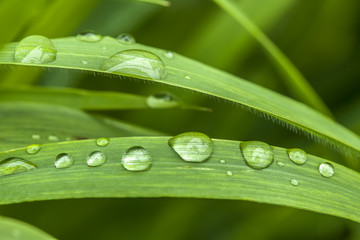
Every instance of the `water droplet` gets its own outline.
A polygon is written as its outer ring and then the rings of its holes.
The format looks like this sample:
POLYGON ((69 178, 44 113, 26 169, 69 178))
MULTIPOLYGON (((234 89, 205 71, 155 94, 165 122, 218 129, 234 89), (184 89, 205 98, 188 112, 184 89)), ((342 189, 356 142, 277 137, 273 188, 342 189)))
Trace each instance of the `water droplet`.
POLYGON ((157 93, 149 96, 146 101, 148 106, 152 108, 170 108, 175 107, 179 105, 179 103, 175 97, 170 93, 164 92, 160 93, 157 93))
POLYGON ((281 167, 283 167, 285 164, 284 163, 280 161, 276 161, 276 164, 281 167))
POLYGON ((34 36, 29 36, 21 40, 17 46, 15 50, 15 61, 17 62, 33 64, 42 64, 49 63, 55 60, 57 51, 51 40, 43 36, 33 35, 34 36))
POLYGON ((173 59, 174 57, 174 53, 170 51, 166 51, 164 54, 165 57, 169 59, 173 59))
POLYGON ((288 157, 289 155, 290 160, 296 164, 301 165, 305 163, 307 159, 307 154, 304 150, 295 148, 293 149, 287 149, 288 157))
POLYGON ((41 148, 42 147, 38 144, 31 144, 33 145, 29 145, 26 149, 26 152, 29 154, 35 154, 39 152, 41 148))
POLYGON ((105 46, 103 46, 102 49, 103 50, 105 51, 109 49, 105 46))
POLYGON ((139 146, 135 146, 130 148, 126 151, 122 157, 122 162, 121 160, 122 165, 126 170, 133 171, 144 171, 150 168, 152 163, 150 153, 144 148, 139 146))
POLYGON ((225 164, 227 162, 224 160, 220 160, 221 165, 222 164, 225 164))
POLYGON ((74 162, 74 160, 72 156, 66 153, 62 153, 57 156, 54 163, 55 163, 55 167, 59 169, 64 168, 66 168, 72 166, 74 162))
POLYGON ((192 78, 190 76, 186 75, 185 78, 186 79, 190 80, 192 78))
POLYGON ((106 161, 107 160, 107 156, 102 152, 98 151, 94 151, 96 152, 93 152, 88 156, 87 161, 88 166, 93 166, 91 167, 99 166, 103 165, 106 161))
POLYGON ((54 134, 50 134, 48 137, 48 140, 54 142, 59 141, 59 137, 58 136, 54 134))
POLYGON ((136 42, 134 37, 131 34, 125 33, 118 35, 116 39, 120 42, 124 44, 134 44, 136 42))
POLYGON ((233 172, 232 171, 228 171, 225 173, 229 176, 233 176, 233 172))
POLYGON ((208 159, 211 155, 213 150, 213 143, 211 139, 206 135, 202 133, 194 132, 186 132, 188 133, 183 133, 169 139, 168 143, 170 147, 172 147, 177 154, 185 161, 190 162, 203 162, 208 159))
POLYGON ((89 64, 88 63, 88 61, 84 60, 82 60, 81 63, 85 65, 89 64))
POLYGON ((328 163, 322 163, 319 167, 319 171, 322 176, 326 177, 330 177, 334 175, 334 168, 332 164, 328 163))
POLYGON ((39 140, 41 138, 39 134, 34 134, 30 137, 35 140, 39 140))
POLYGON ((292 179, 290 182, 292 186, 298 186, 299 182, 295 179, 292 179))
POLYGON ((266 168, 272 164, 274 160, 273 151, 271 147, 267 144, 262 142, 256 141, 249 141, 247 142, 243 142, 240 144, 240 148, 247 164, 251 168, 260 170, 266 168))
POLYGON ((0 162, 0 176, 13 174, 18 173, 25 172, 36 169, 37 167, 36 165, 26 160, 21 158, 14 157, 12 158, 8 158, 0 162))
POLYGON ((102 38, 102 36, 98 34, 93 31, 85 31, 81 33, 76 36, 77 39, 81 41, 90 42, 97 42, 101 40, 102 38))
POLYGON ((96 139, 96 145, 103 147, 107 146, 110 142, 110 139, 108 138, 100 138, 96 139))
POLYGON ((153 79, 165 79, 167 75, 167 71, 163 62, 158 56, 150 52, 136 49, 127 50, 116 53, 106 60, 102 66, 102 69, 108 72, 123 73, 131 75, 153 79))

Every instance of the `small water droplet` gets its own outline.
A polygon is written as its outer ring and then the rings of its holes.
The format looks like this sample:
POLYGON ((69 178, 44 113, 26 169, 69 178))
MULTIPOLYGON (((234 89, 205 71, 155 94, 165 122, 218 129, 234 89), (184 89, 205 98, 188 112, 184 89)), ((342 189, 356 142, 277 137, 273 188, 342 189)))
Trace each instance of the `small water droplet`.
POLYGON ((328 163, 322 163, 319 167, 319 171, 322 176, 327 177, 332 177, 334 174, 334 168, 332 164, 328 163))
POLYGON ((131 50, 127 50, 116 53, 106 60, 102 66, 102 69, 108 72, 121 73, 142 77, 153 79, 165 79, 167 75, 167 71, 163 62, 158 56, 153 53, 143 50, 133 49, 131 50))
POLYGON ((24 159, 15 157, 11 157, 13 158, 8 158, 0 162, 0 176, 13 174, 18 173, 25 172, 36 169, 37 167, 36 165, 24 159))
POLYGON ((133 171, 144 171, 150 168, 152 163, 151 157, 149 152, 144 148, 139 146, 135 146, 130 148, 126 151, 122 157, 122 162, 121 160, 122 165, 126 170, 133 171))
POLYGON ((222 164, 225 164, 227 162, 224 160, 220 160, 221 165, 222 164))
POLYGON ((233 172, 232 171, 228 171, 225 173, 229 176, 233 176, 233 172))
POLYGON ((134 37, 131 34, 125 33, 118 35, 116 39, 120 42, 124 44, 134 44, 136 42, 134 37))
POLYGON ((96 139, 96 145, 103 147, 107 146, 110 142, 110 139, 108 138, 100 138, 96 139))
POLYGON ((60 169, 63 168, 67 168, 73 165, 74 161, 74 160, 72 156, 66 153, 60 153, 56 158, 54 163, 56 168, 60 169))
POLYGON ((32 35, 25 38, 20 41, 15 50, 15 61, 18 62, 32 64, 42 64, 49 63, 56 60, 56 55, 57 51, 51 40, 43 36, 36 35, 32 35))
POLYGON ((31 144, 33 145, 29 145, 26 149, 26 152, 29 154, 35 154, 39 152, 41 148, 42 147, 38 144, 31 144))
POLYGON ((89 64, 88 63, 88 61, 84 60, 82 60, 81 63, 85 65, 89 64))
POLYGON ((152 108, 170 108, 175 107, 179 105, 179 103, 175 97, 170 93, 166 92, 160 92, 162 93, 157 93, 149 96, 146 101, 148 106, 152 108))
POLYGON ((295 179, 292 179, 290 182, 292 186, 298 186, 299 182, 295 179))
POLYGON ((186 79, 190 80, 192 78, 190 76, 186 75, 185 78, 186 79))
POLYGON ((99 42, 102 38, 102 36, 98 34, 93 31, 84 31, 82 32, 76 36, 77 39, 81 41, 88 42, 99 42))
POLYGON ((206 135, 202 133, 194 132, 186 132, 188 133, 183 133, 169 139, 168 143, 170 147, 172 147, 175 152, 185 161, 190 162, 203 162, 208 159, 211 155, 213 151, 213 141, 206 135))
POLYGON ((106 161, 107 160, 107 156, 102 152, 98 151, 94 151, 96 152, 93 152, 88 156, 87 161, 88 166, 93 166, 91 167, 99 166, 103 165, 106 161))
POLYGON ((169 59, 173 59, 174 57, 174 53, 170 51, 165 51, 164 54, 165 57, 169 59))
POLYGON ((34 134, 30 137, 35 140, 39 140, 41 138, 39 134, 34 134))
POLYGON ((54 134, 50 134, 48 137, 48 140, 54 142, 59 141, 59 137, 58 136, 54 134))
POLYGON ((287 149, 288 157, 289 155, 290 160, 296 164, 301 165, 305 163, 307 159, 307 154, 304 150, 295 148, 293 149, 287 149))
POLYGON ((283 167, 285 164, 284 163, 280 161, 276 161, 276 164, 281 167, 283 167))
POLYGON ((105 46, 103 46, 102 49, 103 50, 105 51, 109 49, 105 46))
POLYGON ((262 142, 256 141, 250 141, 246 142, 243 142, 240 144, 240 148, 247 164, 250 167, 254 169, 260 170, 268 167, 273 163, 274 159, 273 151, 271 147, 267 144, 262 142))

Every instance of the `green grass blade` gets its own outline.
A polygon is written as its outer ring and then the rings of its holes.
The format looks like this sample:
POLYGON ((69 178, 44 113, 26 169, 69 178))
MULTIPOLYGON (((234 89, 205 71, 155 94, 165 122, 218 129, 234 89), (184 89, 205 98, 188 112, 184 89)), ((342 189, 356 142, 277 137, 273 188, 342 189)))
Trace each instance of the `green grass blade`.
POLYGON ((11 175, 1 176, 0 189, 0 204, 51 199, 101 197, 187 197, 229 199, 240 199, 293 207, 338 216, 360 222, 360 208, 358 201, 360 194, 360 174, 343 166, 315 156, 309 155, 305 164, 297 165, 290 160, 284 148, 273 147, 274 157, 274 163, 264 170, 255 170, 247 166, 241 153, 238 141, 214 140, 214 151, 210 159, 203 163, 194 163, 184 162, 168 145, 168 137, 125 137, 123 138, 112 138, 109 145, 105 147, 96 146, 94 139, 43 145, 38 153, 33 155, 27 154, 24 148, 4 152, 0 153, 0 160, 15 157, 22 158, 36 165, 37 169, 11 175), (152 165, 149 170, 141 172, 133 172, 125 170, 121 165, 122 154, 131 146, 142 146, 148 150, 152 159, 152 165), (75 162, 73 166, 63 169, 54 168, 54 159, 61 153, 71 154, 75 162), (86 163, 88 155, 95 151, 100 151, 107 155, 107 160, 102 166, 90 167, 86 163), (335 174, 329 178, 321 176, 318 169, 320 164, 328 161, 334 166, 335 174), (289 182, 293 179, 297 179, 298 185, 294 186, 289 182))
POLYGON ((14 219, 1 216, 0 219, 0 233, 1 239, 8 240, 47 240, 56 239, 39 229, 33 226, 21 221, 14 219))
POLYGON ((281 73, 285 76, 284 81, 287 86, 294 96, 315 109, 327 115, 332 116, 330 111, 322 100, 300 72, 286 56, 281 51, 259 28, 240 10, 238 6, 227 0, 214 0, 217 4, 233 17, 259 42, 270 55, 274 61, 275 65, 281 73))
MULTIPOLYGON (((165 80, 150 80, 153 82, 158 82, 195 91, 240 104, 248 109, 284 125, 295 131, 301 130, 315 139, 328 144, 346 152, 352 153, 356 156, 360 156, 360 140, 358 136, 334 121, 303 104, 274 92, 239 78, 174 53, 174 57, 171 59, 164 57, 164 50, 154 48, 139 44, 121 44, 116 39, 109 37, 105 37, 100 41, 96 43, 84 42, 80 41, 73 37, 54 39, 53 42, 57 50, 57 59, 51 63, 45 64, 33 64, 30 66, 49 67, 90 71, 110 75, 109 73, 101 69, 103 62, 109 57, 117 52, 128 49, 140 49, 149 51, 154 53, 161 57, 165 64, 168 75, 165 80), (82 64, 82 60, 86 60, 88 64, 82 64)), ((23 65, 27 64, 14 62, 14 49, 18 43, 11 43, 6 45, 0 53, 0 64, 23 65)), ((138 77, 127 74, 116 73, 112 75, 123 75, 133 77, 138 77)))
POLYGON ((162 0, 137 0, 135 1, 141 2, 154 4, 166 7, 168 7, 172 4, 168 1, 162 0))

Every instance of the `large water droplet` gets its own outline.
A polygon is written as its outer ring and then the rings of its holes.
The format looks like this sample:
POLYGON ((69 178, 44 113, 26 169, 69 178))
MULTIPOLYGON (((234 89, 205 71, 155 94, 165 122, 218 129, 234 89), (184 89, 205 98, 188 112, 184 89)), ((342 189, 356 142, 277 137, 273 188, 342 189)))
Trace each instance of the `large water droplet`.
POLYGON ((107 156, 102 152, 98 151, 94 151, 96 152, 93 152, 88 156, 87 161, 88 166, 93 166, 91 167, 99 166, 103 165, 106 161, 107 160, 107 156))
POLYGON ((108 138, 99 138, 97 139, 96 140, 96 144, 99 146, 104 147, 108 145, 110 143, 110 139, 108 138))
POLYGON ((151 157, 149 152, 144 148, 139 146, 135 146, 130 148, 126 151, 122 157, 122 165, 126 170, 133 171, 144 171, 150 168, 152 163, 151 157))
POLYGON ((293 148, 295 149, 287 149, 288 157, 289 155, 290 160, 296 164, 301 165, 305 163, 307 159, 307 153, 301 149, 293 148))
POLYGON ((153 79, 163 79, 167 77, 167 72, 164 64, 162 60, 156 55, 150 52, 136 49, 127 50, 116 53, 106 60, 102 66, 102 69, 108 72, 122 73, 153 79))
POLYGON ((292 186, 298 186, 299 182, 295 179, 292 179, 290 182, 292 186))
POLYGON ((319 167, 319 171, 322 176, 326 177, 330 177, 334 175, 334 168, 332 164, 328 163, 322 163, 319 167))
POLYGON ((77 39, 81 41, 90 42, 97 42, 101 40, 102 38, 102 36, 98 34, 93 31, 84 31, 82 32, 76 36, 77 39))
POLYGON ((72 166, 74 162, 74 160, 72 156, 66 153, 62 153, 57 156, 54 163, 56 168, 60 169, 62 168, 66 168, 72 166))
POLYGON ((170 93, 166 92, 161 92, 163 93, 157 93, 149 96, 146 101, 149 107, 154 108, 170 108, 175 107, 179 105, 179 103, 174 96, 170 93))
POLYGON ((13 174, 18 173, 25 172, 36 169, 37 167, 36 165, 28 161, 21 158, 14 157, 12 158, 8 158, 0 162, 0 176, 13 174))
POLYGON ((202 133, 194 132, 186 132, 188 133, 183 133, 169 139, 168 143, 170 147, 172 147, 177 154, 185 161, 190 162, 203 162, 208 159, 211 155, 213 151, 213 141, 206 135, 202 133))
POLYGON ((272 148, 267 144, 262 142, 256 141, 249 141, 247 142, 243 142, 240 144, 240 148, 247 164, 251 168, 260 170, 266 168, 272 164, 274 160, 274 156, 272 148))
POLYGON ((49 63, 55 60, 57 51, 51 40, 43 36, 33 35, 34 36, 29 36, 20 41, 15 50, 15 61, 18 62, 32 64, 42 64, 49 63))
POLYGON ((38 144, 31 144, 33 145, 29 145, 26 149, 26 152, 29 154, 35 154, 39 152, 41 148, 42 147, 38 144))
POLYGON ((134 37, 131 34, 125 33, 118 35, 116 39, 120 42, 124 44, 134 44, 136 42, 134 37))

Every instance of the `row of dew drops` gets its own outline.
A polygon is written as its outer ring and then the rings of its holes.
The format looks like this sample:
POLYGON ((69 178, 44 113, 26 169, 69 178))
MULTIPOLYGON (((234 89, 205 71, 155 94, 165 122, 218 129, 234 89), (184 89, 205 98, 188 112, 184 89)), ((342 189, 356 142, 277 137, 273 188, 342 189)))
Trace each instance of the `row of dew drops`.
MULTIPOLYGON (((133 48, 121 51, 115 53, 106 59, 101 66, 101 70, 108 72, 126 74, 158 80, 165 79, 167 76, 166 66, 160 57, 154 53, 145 50, 133 48)), ((57 56, 57 50, 52 41, 46 37, 38 35, 32 35, 21 40, 15 49, 14 57, 16 62, 19 62, 29 64, 46 64, 55 61, 57 56)), ((103 38, 103 36, 91 31, 86 31, 76 36, 76 40, 86 43, 95 43, 100 42, 103 38)), ((121 34, 116 38, 119 43, 129 45, 136 43, 134 38, 129 34, 121 34)), ((168 59, 173 59, 175 54, 169 51, 166 51, 162 54, 168 59)), ((84 65, 89 64, 89 60, 85 59, 80 61, 84 65)), ((187 75, 183 77, 188 80, 192 78, 187 75)), ((107 49, 107 47, 103 45, 102 49, 107 49)))
MULTIPOLYGON (((198 163, 204 162, 211 157, 213 150, 213 141, 206 134, 195 132, 186 132, 178 135, 169 139, 168 144, 185 162, 198 163)), ((274 154, 271 146, 265 143, 257 141, 240 142, 240 149, 247 165, 256 170, 261 170, 270 166, 274 161, 274 154)), ((140 146, 133 146, 125 151, 121 160, 121 164, 126 170, 135 172, 149 170, 152 164, 151 154, 144 148, 140 146)), ((0 175, 6 175, 29 171, 37 168, 36 165, 24 159, 15 157, 6 159, 0 162, 0 175)), ((103 165, 107 159, 106 154, 101 151, 94 151, 87 156, 87 165, 90 167, 95 167, 103 165)), ((69 153, 62 153, 56 156, 54 163, 55 168, 61 169, 71 167, 74 163, 74 159, 69 153)), ((287 153, 290 160, 297 165, 303 165, 307 160, 307 154, 302 149, 288 149, 287 153)), ((330 177, 334 175, 334 167, 329 163, 326 162, 319 165, 319 173, 325 177, 330 177)), ((37 154, 41 149, 40 144, 33 144, 26 147, 26 152, 31 155, 37 154)), ((104 147, 108 146, 110 142, 110 138, 97 138, 96 145, 100 147, 104 147)), ((299 181, 293 178, 290 182, 292 186, 298 186, 299 181)), ((277 165, 281 167, 286 165, 278 160, 277 165)), ((234 175, 230 170, 225 173, 229 176, 234 175)), ((225 164, 226 160, 220 160, 220 164, 225 164)))

